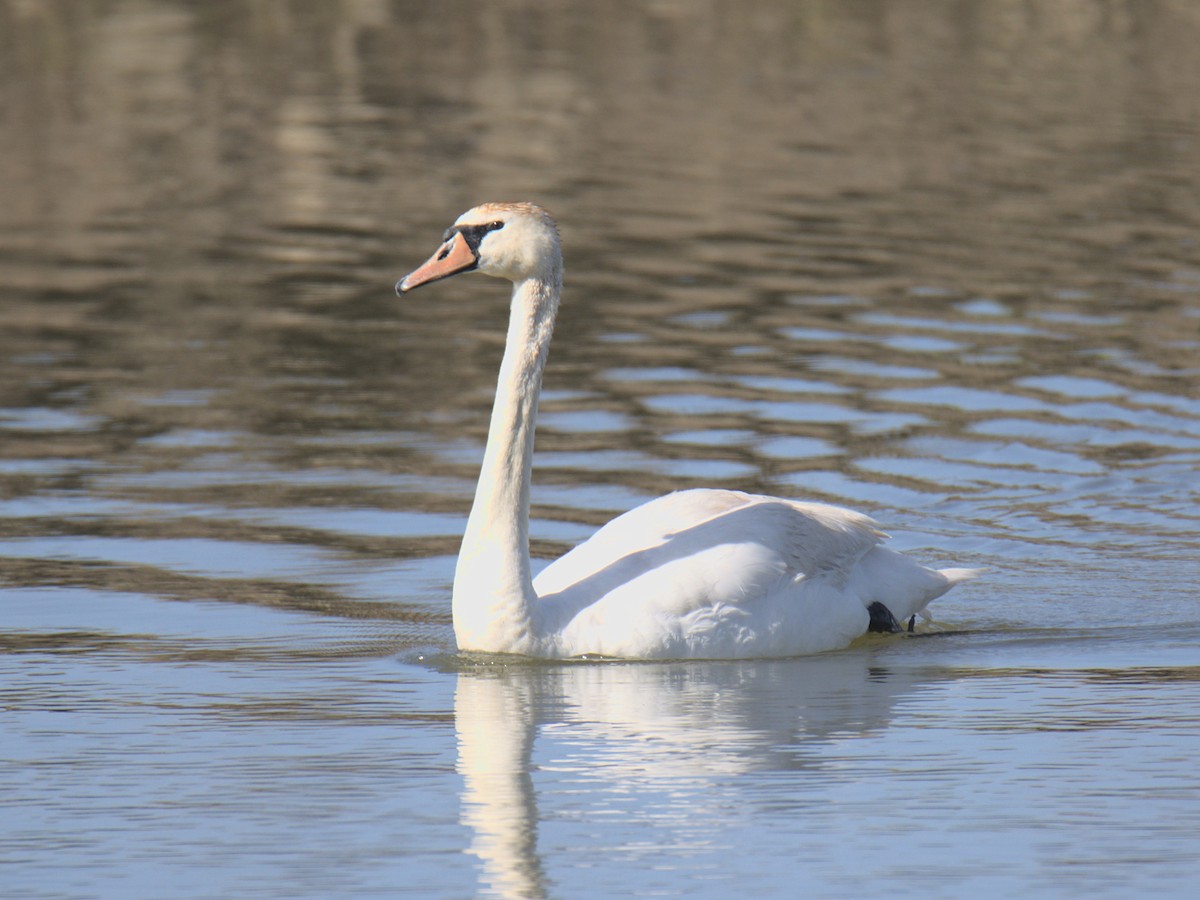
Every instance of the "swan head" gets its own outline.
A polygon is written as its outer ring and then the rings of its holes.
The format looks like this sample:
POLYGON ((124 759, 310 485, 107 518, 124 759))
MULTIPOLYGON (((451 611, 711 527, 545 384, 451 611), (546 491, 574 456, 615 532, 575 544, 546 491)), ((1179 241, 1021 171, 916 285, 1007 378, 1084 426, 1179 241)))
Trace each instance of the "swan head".
POLYGON ((561 280, 561 252, 557 228, 553 219, 542 207, 526 202, 484 203, 463 213, 443 235, 443 243, 428 260, 397 283, 396 292, 402 295, 422 285, 464 272, 475 271, 519 283, 531 279, 551 281, 561 280))

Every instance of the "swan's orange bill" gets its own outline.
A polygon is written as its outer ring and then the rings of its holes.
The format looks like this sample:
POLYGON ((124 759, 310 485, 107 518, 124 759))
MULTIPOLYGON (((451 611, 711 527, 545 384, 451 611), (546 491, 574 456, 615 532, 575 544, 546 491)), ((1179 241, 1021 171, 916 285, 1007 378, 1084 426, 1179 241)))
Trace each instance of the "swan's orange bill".
POLYGON ((396 286, 397 293, 401 294, 427 283, 447 277, 472 268, 476 265, 478 261, 469 243, 460 232, 456 232, 426 262, 399 281, 396 286))

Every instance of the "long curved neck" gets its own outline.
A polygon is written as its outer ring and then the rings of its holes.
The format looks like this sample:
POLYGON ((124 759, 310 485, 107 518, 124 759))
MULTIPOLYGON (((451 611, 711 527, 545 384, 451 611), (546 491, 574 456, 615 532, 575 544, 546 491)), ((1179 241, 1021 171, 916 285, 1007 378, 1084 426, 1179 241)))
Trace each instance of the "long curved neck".
POLYGON ((537 596, 533 590, 528 541, 531 474, 537 406, 561 289, 561 273, 557 266, 545 278, 533 278, 514 284, 506 345, 499 376, 483 464, 456 569, 453 596, 453 620, 459 649, 499 652, 530 652, 532 641, 532 608, 537 596))

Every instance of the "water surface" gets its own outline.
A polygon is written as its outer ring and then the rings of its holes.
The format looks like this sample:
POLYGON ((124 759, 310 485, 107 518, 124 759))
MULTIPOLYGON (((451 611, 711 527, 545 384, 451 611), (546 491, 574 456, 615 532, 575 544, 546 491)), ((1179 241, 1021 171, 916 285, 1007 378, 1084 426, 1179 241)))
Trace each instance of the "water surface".
POLYGON ((1190 896, 1200 857, 1200 390, 1200 17, 1189 3, 761 4, 557 4, 45 3, 0 0, 0 784, 0 884, 18 897, 577 896, 582 894, 900 896, 1190 896), (931 564, 988 566, 986 577, 937 601, 934 620, 912 636, 872 637, 839 654, 771 662, 537 665, 457 656, 449 623, 449 583, 479 464, 506 313, 504 286, 468 276, 398 301, 390 285, 430 252, 453 217, 483 199, 534 199, 555 211, 564 237, 568 281, 541 408, 532 530, 535 556, 548 560, 629 506, 673 489, 710 484, 849 504, 880 519, 897 547, 931 564))

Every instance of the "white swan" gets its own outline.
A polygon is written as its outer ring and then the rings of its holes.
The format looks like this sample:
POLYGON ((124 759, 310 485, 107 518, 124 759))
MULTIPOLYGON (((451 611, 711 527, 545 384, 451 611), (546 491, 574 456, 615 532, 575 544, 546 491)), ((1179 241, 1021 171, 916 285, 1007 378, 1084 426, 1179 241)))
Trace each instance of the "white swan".
POLYGON ((844 647, 868 631, 900 630, 897 622, 923 612, 929 602, 978 572, 967 569, 931 570, 879 544, 886 536, 869 517, 840 507, 713 489, 681 491, 653 500, 616 518, 533 578, 527 545, 535 416, 562 284, 562 260, 557 226, 545 210, 531 203, 486 203, 464 213, 447 231, 437 253, 395 285, 398 293, 471 269, 512 281, 511 314, 482 469, 457 564, 453 590, 453 624, 459 649, 552 658, 592 655, 622 658, 734 658, 790 656, 844 647))

